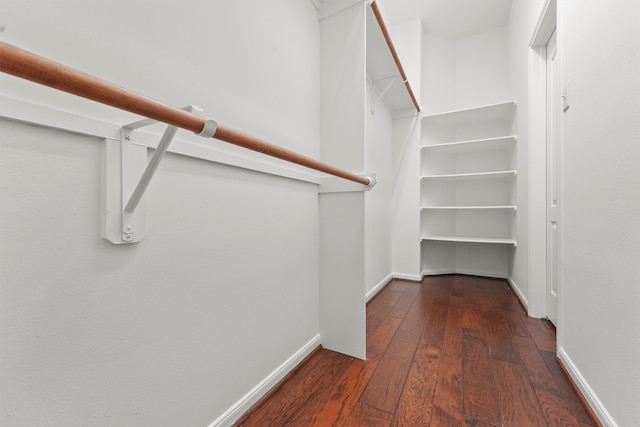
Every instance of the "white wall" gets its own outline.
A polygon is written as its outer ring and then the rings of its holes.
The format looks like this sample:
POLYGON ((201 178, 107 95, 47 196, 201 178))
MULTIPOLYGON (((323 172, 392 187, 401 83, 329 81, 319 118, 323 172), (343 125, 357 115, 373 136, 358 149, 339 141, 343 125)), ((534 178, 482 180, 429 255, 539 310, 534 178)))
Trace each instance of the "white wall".
POLYGON ((455 40, 435 36, 423 33, 422 42, 422 98, 421 102, 423 106, 425 114, 431 114, 455 109, 456 79, 456 57, 455 40))
POLYGON ((422 23, 420 19, 415 19, 404 23, 388 27, 395 47, 408 80, 415 95, 420 104, 421 87, 422 59, 421 51, 422 49, 422 23))
POLYGON ((561 32, 562 84, 568 87, 569 110, 562 117, 561 202, 561 275, 559 309, 559 349, 583 377, 584 383, 608 414, 603 420, 612 425, 625 426, 637 425, 640 415, 640 214, 640 29, 640 3, 634 0, 588 1, 567 0, 559 2, 559 28, 561 32))
MULTIPOLYGON (((558 353, 605 426, 635 426, 640 416, 640 332, 639 295, 640 271, 640 77, 640 35, 637 24, 640 17, 639 5, 634 1, 597 2, 568 0, 559 2, 558 30, 563 86, 568 84, 569 108, 562 118, 561 192, 561 278, 559 286, 558 353)), ((512 86, 518 100, 519 238, 521 242, 531 224, 525 224, 523 214, 530 210, 528 185, 521 181, 528 176, 529 154, 534 147, 528 147, 529 115, 528 44, 546 1, 514 0, 509 25, 509 50, 512 86)), ((522 292, 531 295, 528 267, 526 245, 519 244, 514 263, 513 278, 522 292)))
MULTIPOLYGON (((392 121, 391 114, 382 99, 375 104, 374 112, 368 111, 366 117, 366 140, 365 157, 366 171, 376 174, 377 185, 365 195, 365 291, 367 295, 379 285, 388 282, 392 272, 392 225, 391 221, 392 205, 392 121)), ((367 106, 371 101, 371 90, 370 85, 367 94, 367 106)))
MULTIPOLYGON (((0 222, 1 330, 0 425, 103 426, 136 425, 143 426, 208 425, 296 352, 318 337, 319 232, 317 186, 172 155, 166 157, 148 191, 148 233, 143 243, 115 247, 100 239, 102 142, 92 138, 2 121, 0 148, 0 222)), ((175 105, 198 104, 210 116, 224 123, 312 156, 319 155, 319 36, 317 13, 311 2, 294 0, 214 2, 161 2, 150 8, 146 0, 107 2, 1 2, 2 40, 68 64, 175 105)), ((115 123, 126 123, 133 117, 3 75, 0 79, 3 94, 115 123)))
MULTIPOLYGON (((529 54, 529 44, 538 19, 546 0, 513 0, 508 29, 509 77, 512 96, 518 103, 516 112, 518 137, 517 146, 517 167, 518 171, 517 186, 517 227, 518 245, 514 253, 511 281, 526 305, 530 306, 531 300, 529 261, 530 251, 529 228, 530 195, 529 190, 529 122, 529 70, 528 66, 529 54)), ((539 317, 541 313, 533 313, 529 314, 539 317)))
POLYGON ((455 97, 456 109, 460 109, 482 105, 504 102, 510 99, 507 39, 507 30, 505 26, 497 29, 460 39, 456 41, 456 86, 455 97))
MULTIPOLYGON (((320 327, 324 347, 364 359, 366 354, 365 271, 365 203, 363 191, 323 193, 319 196, 321 233, 320 244, 320 327)), ((320 156, 321 160, 355 172, 363 172, 365 165, 366 95, 366 19, 364 2, 349 6, 321 20, 320 28, 321 38, 320 50, 321 64, 321 145, 320 156)))

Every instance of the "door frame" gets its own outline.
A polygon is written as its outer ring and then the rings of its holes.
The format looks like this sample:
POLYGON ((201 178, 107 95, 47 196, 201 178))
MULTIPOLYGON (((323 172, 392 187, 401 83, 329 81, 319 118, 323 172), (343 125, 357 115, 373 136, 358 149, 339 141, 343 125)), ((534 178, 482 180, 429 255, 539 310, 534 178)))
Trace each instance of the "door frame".
MULTIPOLYGON (((528 55, 528 74, 529 80, 528 91, 529 101, 528 152, 529 174, 528 186, 529 196, 529 228, 528 232, 529 244, 529 265, 528 310, 530 316, 540 318, 547 316, 547 303, 546 299, 547 285, 547 230, 546 226, 547 216, 547 200, 546 196, 547 186, 546 164, 547 156, 546 139, 547 135, 546 104, 546 46, 557 26, 557 0, 547 0, 534 30, 529 44, 528 55)), ((558 51, 561 47, 561 38, 559 32, 557 35, 558 51)))

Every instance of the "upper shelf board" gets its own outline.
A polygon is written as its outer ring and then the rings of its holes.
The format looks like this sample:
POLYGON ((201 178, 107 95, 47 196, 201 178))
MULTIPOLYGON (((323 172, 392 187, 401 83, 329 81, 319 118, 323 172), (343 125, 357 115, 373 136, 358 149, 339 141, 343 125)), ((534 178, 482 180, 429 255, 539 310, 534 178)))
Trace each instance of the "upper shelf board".
POLYGON ((377 93, 376 98, 384 92, 383 97, 388 107, 393 111, 400 111, 412 109, 415 113, 415 107, 398 69, 371 7, 366 7, 366 68, 368 76, 372 81, 377 93))
POLYGON ((509 101, 501 103, 493 104, 476 107, 433 114, 422 115, 422 119, 426 121, 430 124, 455 126, 464 125, 470 125, 494 121, 507 120, 511 117, 515 109, 516 101, 509 101))
POLYGON ((471 179, 471 180, 494 179, 501 179, 513 177, 517 175, 517 170, 507 170, 505 171, 496 171, 488 172, 468 173, 455 174, 433 175, 426 175, 421 177, 421 179, 426 180, 466 180, 471 179))
POLYGON ((517 136, 511 134, 510 136, 472 140, 430 145, 423 145, 421 148, 426 151, 448 153, 461 153, 485 150, 490 150, 507 149, 515 143, 517 136))

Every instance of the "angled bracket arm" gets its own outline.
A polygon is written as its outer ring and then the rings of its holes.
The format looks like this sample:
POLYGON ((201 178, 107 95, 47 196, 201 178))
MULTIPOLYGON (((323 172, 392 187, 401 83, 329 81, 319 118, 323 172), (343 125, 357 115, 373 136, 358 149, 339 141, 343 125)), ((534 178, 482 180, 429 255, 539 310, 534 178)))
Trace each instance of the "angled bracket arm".
MULTIPOLYGON (((144 119, 121 127, 121 141, 107 141, 106 211, 103 222, 103 237, 114 244, 132 243, 141 241, 144 236, 146 225, 146 206, 142 203, 145 192, 167 151, 179 128, 171 125, 167 126, 150 161, 147 163, 147 148, 133 143, 133 130, 158 123, 158 121, 151 119, 144 119)), ((218 124, 213 120, 206 120, 204 129, 197 135, 209 138, 214 135, 218 124)), ((202 109, 192 105, 182 109, 202 116, 202 109)))
POLYGON ((375 104, 381 100, 386 93, 391 87, 395 82, 399 76, 395 76, 389 77, 373 81, 372 86, 373 91, 371 99, 371 114, 375 114, 375 104), (376 83, 387 80, 391 80, 385 87, 379 95, 376 92, 376 83))

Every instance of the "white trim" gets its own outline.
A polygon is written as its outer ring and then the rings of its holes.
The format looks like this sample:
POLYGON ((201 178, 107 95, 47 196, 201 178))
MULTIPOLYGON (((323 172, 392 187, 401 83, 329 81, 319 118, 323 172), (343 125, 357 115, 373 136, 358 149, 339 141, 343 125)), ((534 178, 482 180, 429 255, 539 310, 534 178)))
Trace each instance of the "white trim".
POLYGON ((556 27, 557 19, 557 0, 547 0, 534 29, 529 45, 530 48, 534 48, 546 46, 552 34, 556 27))
POLYGON ((229 427, 236 421, 283 378, 304 360, 321 342, 321 336, 318 334, 257 385, 248 393, 226 411, 208 427, 229 427))
POLYGON ((528 147, 529 175, 528 186, 529 202, 529 227, 527 231, 529 239, 529 266, 528 277, 529 281, 528 298, 530 303, 528 307, 530 316, 538 318, 547 317, 546 296, 547 267, 546 246, 546 140, 546 45, 557 23, 556 0, 547 0, 532 34, 528 50, 528 94, 529 98, 528 121, 529 136, 528 147))
POLYGON ((427 270, 423 270, 422 273, 422 277, 435 275, 456 274, 457 272, 453 268, 451 269, 447 269, 427 270))
POLYGON ((529 305, 527 299, 515 282, 511 277, 508 277, 507 280, 511 288, 513 289, 517 296, 528 311, 529 307, 529 305))
MULTIPOLYGON (((120 140, 121 125, 106 122, 88 117, 62 111, 46 106, 34 104, 26 101, 15 99, 0 95, 0 118, 26 123, 37 126, 52 128, 103 139, 114 140, 120 140)), ((204 139, 198 138, 198 142, 191 142, 184 139, 175 138, 169 147, 168 152, 189 157, 196 158, 235 167, 315 184, 320 184, 320 174, 277 159, 272 159, 248 150, 242 155, 220 149, 208 144, 203 144, 204 139)), ((161 136, 140 130, 136 130, 135 144, 155 149, 161 136)))
POLYGON ((591 408, 602 424, 606 427, 618 427, 618 425, 594 392, 564 349, 565 348, 559 347, 557 353, 557 357, 561 360, 569 374, 577 386, 591 408))
POLYGON ((484 277, 491 278, 503 279, 507 279, 507 275, 502 273, 487 271, 481 271, 473 269, 456 269, 455 274, 460 274, 467 275, 484 277))
POLYGON ((395 279, 413 281, 419 282, 423 279, 423 275, 417 275, 401 273, 392 273, 392 277, 395 279))
POLYGON ((389 283, 395 278, 393 274, 390 274, 386 277, 375 286, 368 292, 366 293, 365 298, 365 303, 370 301, 369 300, 371 299, 378 293, 389 283))

